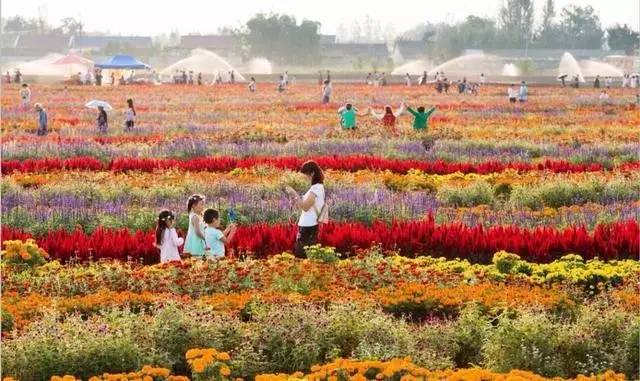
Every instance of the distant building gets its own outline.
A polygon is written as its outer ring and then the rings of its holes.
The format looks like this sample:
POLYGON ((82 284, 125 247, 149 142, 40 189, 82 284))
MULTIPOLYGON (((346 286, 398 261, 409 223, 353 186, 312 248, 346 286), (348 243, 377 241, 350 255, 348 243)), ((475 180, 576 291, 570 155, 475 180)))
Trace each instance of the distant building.
POLYGON ((369 70, 373 67, 381 69, 388 63, 390 57, 386 43, 336 43, 334 44, 321 44, 321 55, 322 65, 326 67, 343 67, 347 66, 352 69, 359 70, 369 70))
MULTIPOLYGON (((31 57, 41 56, 51 52, 60 53, 66 53, 70 47, 70 37, 66 36, 46 35, 40 35, 22 34, 17 36, 14 42, 14 55, 19 56, 33 56, 31 57)), ((3 50, 3 55, 7 54, 3 50)))
POLYGON ((72 36, 70 42, 70 48, 85 51, 94 51, 101 50, 111 44, 130 47, 137 49, 151 49, 153 45, 151 37, 145 36, 96 36, 85 35, 81 36, 72 36))
POLYGON ((422 41, 404 40, 399 40, 395 42, 392 53, 392 56, 395 63, 402 63, 414 60, 425 60, 427 57, 426 46, 426 42, 422 41))
POLYGON ((336 35, 320 35, 320 45, 331 45, 336 43, 336 35))

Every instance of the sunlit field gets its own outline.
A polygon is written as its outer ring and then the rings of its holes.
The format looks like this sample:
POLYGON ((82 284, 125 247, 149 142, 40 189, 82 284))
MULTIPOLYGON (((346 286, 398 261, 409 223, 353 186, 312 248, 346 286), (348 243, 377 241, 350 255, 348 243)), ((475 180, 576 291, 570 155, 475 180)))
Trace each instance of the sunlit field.
POLYGON ((211 86, 151 85, 105 87, 33 84, 30 108, 21 107, 17 84, 2 86, 2 219, 3 265, 2 299, 3 376, 25 381, 70 375, 66 380, 294 380, 542 380, 555 377, 584 380, 621 380, 638 376, 640 209, 640 112, 634 89, 610 89, 610 103, 600 103, 598 89, 530 85, 528 102, 509 104, 505 85, 483 85, 477 95, 437 93, 433 86, 335 84, 331 103, 322 105, 320 86, 297 82, 280 94, 272 83, 259 83, 254 94, 243 84, 211 86), (205 206, 217 209, 226 227, 232 214, 239 228, 226 247, 226 258, 213 261, 187 259, 161 264, 154 231, 161 209, 173 210, 179 236, 184 237, 189 225, 187 201, 192 194, 205 195, 205 206), (308 248, 304 259, 292 256, 299 214, 283 190, 288 185, 303 195, 310 185, 299 166, 311 158, 324 170, 330 221, 320 227, 319 244, 308 248), (436 108, 426 131, 413 129, 413 116, 406 111, 390 129, 366 112, 403 104, 436 108), (111 103, 107 133, 98 132, 96 112, 83 106, 93 98, 111 103), (337 110, 347 102, 359 109, 356 130, 341 129, 337 110), (37 137, 36 101, 49 111, 49 135, 37 137), (123 115, 128 97, 136 103, 136 126, 125 132, 123 115))

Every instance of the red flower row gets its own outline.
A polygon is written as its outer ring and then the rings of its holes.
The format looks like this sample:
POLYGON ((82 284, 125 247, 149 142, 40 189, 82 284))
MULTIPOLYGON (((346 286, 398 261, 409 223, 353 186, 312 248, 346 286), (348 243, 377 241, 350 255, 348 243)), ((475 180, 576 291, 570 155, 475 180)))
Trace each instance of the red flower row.
MULTIPOLYGON (((15 172, 45 172, 59 170, 87 170, 91 171, 108 170, 116 172, 127 171, 138 171, 149 172, 173 168, 188 171, 207 171, 211 172, 228 171, 238 168, 249 168, 261 165, 293 170, 299 169, 306 159, 292 156, 282 157, 256 157, 238 158, 223 156, 221 157, 198 157, 185 160, 165 158, 143 158, 121 157, 105 163, 93 157, 30 159, 22 161, 14 160, 2 162, 2 174, 9 174, 15 172)), ((512 169, 522 172, 536 170, 547 170, 558 173, 563 172, 591 172, 603 170, 599 163, 585 164, 578 164, 560 160, 548 160, 538 163, 489 161, 481 163, 474 163, 391 159, 364 155, 350 155, 348 156, 322 156, 314 158, 322 168, 349 171, 368 170, 387 170, 397 173, 406 173, 411 169, 418 169, 429 174, 447 174, 457 172, 486 174, 512 169)), ((640 169, 640 161, 619 166, 623 170, 631 170, 640 169)))
MULTIPOLYGON (((636 258, 640 248, 640 230, 638 222, 634 220, 598 225, 592 233, 581 226, 573 226, 560 230, 549 227, 530 229, 513 226, 501 226, 486 228, 481 226, 469 227, 460 223, 436 225, 432 217, 421 221, 395 222, 390 225, 379 222, 369 226, 359 223, 330 223, 321 228, 320 241, 323 245, 336 247, 340 253, 353 253, 356 248, 365 249, 379 244, 386 250, 396 250, 406 256, 427 255, 469 259, 474 262, 489 262, 495 252, 502 250, 518 254, 524 259, 534 262, 548 262, 568 253, 575 253, 587 258, 599 257, 605 259, 636 258)), ((139 231, 132 233, 125 229, 117 230, 98 229, 89 235, 79 230, 68 232, 62 230, 49 232, 44 236, 37 238, 38 244, 54 258, 64 261, 74 258, 81 260, 109 258, 123 260, 129 258, 155 264, 160 257, 153 245, 153 233, 139 231)), ((247 254, 262 258, 293 249, 296 225, 259 225, 240 227, 229 248, 229 253, 236 255, 247 254)), ((31 235, 6 227, 2 227, 2 240, 25 239, 31 235)))

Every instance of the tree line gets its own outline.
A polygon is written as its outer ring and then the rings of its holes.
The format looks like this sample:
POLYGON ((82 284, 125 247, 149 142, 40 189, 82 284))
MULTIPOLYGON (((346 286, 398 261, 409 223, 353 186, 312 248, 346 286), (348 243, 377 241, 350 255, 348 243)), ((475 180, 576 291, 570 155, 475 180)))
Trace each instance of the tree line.
MULTIPOLYGON (((436 62, 457 56, 466 49, 598 49, 608 46, 612 50, 620 50, 632 55, 640 46, 639 33, 628 26, 618 24, 604 29, 593 7, 570 5, 557 12, 554 0, 545 0, 541 20, 534 20, 534 0, 506 0, 495 19, 470 15, 464 21, 452 24, 437 24, 425 23, 401 35, 399 39, 418 39, 424 43, 424 53, 436 62)), ((306 19, 298 22, 295 17, 284 14, 269 14, 259 13, 237 28, 222 28, 223 33, 235 36, 240 43, 245 57, 264 57, 274 62, 301 65, 317 63, 320 56, 320 22, 306 19)), ((17 16, 2 20, 2 31, 9 32, 74 35, 82 34, 84 25, 73 18, 64 18, 56 28, 40 18, 29 19, 17 16)))

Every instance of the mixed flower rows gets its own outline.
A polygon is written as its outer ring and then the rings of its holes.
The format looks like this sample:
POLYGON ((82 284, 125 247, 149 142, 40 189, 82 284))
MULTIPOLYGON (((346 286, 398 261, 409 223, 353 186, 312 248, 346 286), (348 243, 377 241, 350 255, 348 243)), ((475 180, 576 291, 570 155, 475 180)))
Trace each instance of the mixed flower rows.
POLYGON ((207 380, 254 379, 258 381, 309 380, 543 380, 561 377, 582 380, 621 380, 638 376, 638 293, 640 237, 640 111, 632 102, 636 95, 621 89, 611 90, 612 105, 605 110, 590 91, 531 86, 530 102, 513 107, 504 102, 504 88, 486 85, 478 97, 439 95, 430 87, 388 87, 336 84, 334 91, 361 108, 407 103, 437 107, 428 132, 412 131, 409 116, 401 116, 395 136, 370 117, 359 117, 357 131, 339 131, 335 111, 341 104, 320 105, 314 85, 297 84, 278 95, 259 85, 258 92, 248 96, 245 86, 74 88, 34 85, 31 98, 48 108, 52 132, 45 138, 33 136, 35 117, 20 107, 10 84, 2 98, 3 371, 8 380, 207 380), (185 261, 159 265, 152 230, 160 208, 174 209, 180 236, 187 227, 185 200, 194 192, 206 195, 206 205, 220 209, 224 225, 231 209, 240 225, 223 261, 185 261), (309 181, 296 171, 306 158, 316 159, 325 171, 331 222, 320 229, 320 246, 309 247, 305 261, 291 257, 297 215, 282 190, 287 184, 302 194, 309 181), (93 113, 81 107, 92 98, 107 100, 118 110, 126 98, 134 98, 138 113, 135 130, 124 133, 117 112, 111 112, 108 134, 98 135, 93 113))

